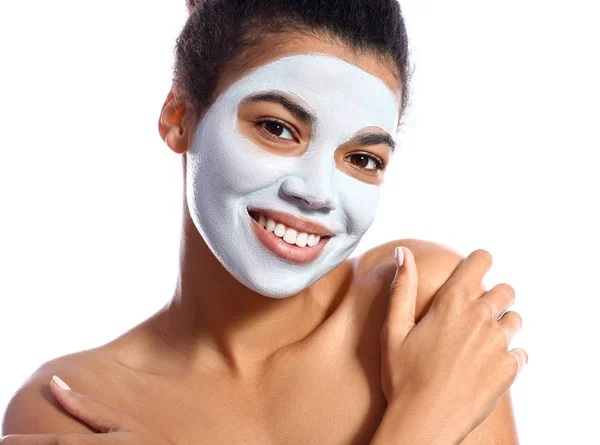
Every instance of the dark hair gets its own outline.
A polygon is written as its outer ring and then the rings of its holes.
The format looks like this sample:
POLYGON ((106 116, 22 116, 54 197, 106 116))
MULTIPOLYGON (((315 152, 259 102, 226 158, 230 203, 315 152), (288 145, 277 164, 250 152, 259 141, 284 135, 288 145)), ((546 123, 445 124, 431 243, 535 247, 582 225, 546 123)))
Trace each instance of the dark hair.
POLYGON ((286 44, 285 36, 290 31, 329 38, 348 45, 355 51, 366 52, 376 55, 396 69, 402 88, 402 101, 400 113, 404 112, 408 101, 410 76, 408 42, 404 21, 398 0, 187 0, 190 16, 177 40, 174 73, 174 84, 176 97, 191 107, 193 115, 197 117, 211 104, 213 93, 226 64, 241 64, 251 56, 251 50, 274 35, 279 38, 267 40, 272 45, 286 44))

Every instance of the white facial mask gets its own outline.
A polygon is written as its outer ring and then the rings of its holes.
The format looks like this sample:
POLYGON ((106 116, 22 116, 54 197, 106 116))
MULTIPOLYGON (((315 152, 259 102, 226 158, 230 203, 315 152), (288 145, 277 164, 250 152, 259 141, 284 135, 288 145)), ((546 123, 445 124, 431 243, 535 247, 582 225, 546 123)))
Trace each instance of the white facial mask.
POLYGON ((339 169, 334 158, 336 149, 366 127, 379 127, 393 136, 396 132, 399 104, 396 97, 380 79, 339 58, 317 54, 303 54, 285 57, 262 66, 236 82, 220 95, 198 124, 187 155, 186 194, 192 219, 211 251, 226 269, 240 282, 257 293, 274 298, 282 298, 298 293, 325 275, 349 257, 374 220, 381 187, 362 181, 339 169), (260 92, 279 92, 299 98, 317 119, 312 128, 308 149, 300 157, 281 156, 263 149, 241 133, 238 127, 238 108, 243 99, 260 92), (247 208, 260 208, 278 211, 312 220, 326 227, 334 234, 318 257, 308 264, 298 264, 279 257, 260 242, 252 228, 247 208), (292 193, 309 201, 304 203, 290 198, 292 193))

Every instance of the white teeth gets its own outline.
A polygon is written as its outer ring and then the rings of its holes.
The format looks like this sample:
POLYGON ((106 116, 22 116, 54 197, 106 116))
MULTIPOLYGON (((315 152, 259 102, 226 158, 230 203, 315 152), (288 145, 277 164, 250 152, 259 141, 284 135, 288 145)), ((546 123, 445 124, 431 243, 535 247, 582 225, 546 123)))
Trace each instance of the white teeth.
POLYGON ((316 245, 321 238, 320 236, 303 232, 299 233, 295 230, 287 227, 283 224, 277 222, 271 218, 260 214, 257 222, 268 232, 272 232, 277 236, 283 239, 288 244, 294 244, 300 247, 305 247, 307 246, 312 247, 316 245))
POLYGON ((274 230, 274 234, 279 237, 283 237, 286 231, 286 227, 282 224, 281 223, 277 223, 274 230))
POLYGON ((298 232, 296 230, 288 228, 285 232, 284 237, 283 235, 283 240, 289 244, 295 244, 298 232))
POLYGON ((304 247, 307 245, 307 241, 308 235, 307 233, 301 233, 296 237, 295 244, 300 247, 304 247))

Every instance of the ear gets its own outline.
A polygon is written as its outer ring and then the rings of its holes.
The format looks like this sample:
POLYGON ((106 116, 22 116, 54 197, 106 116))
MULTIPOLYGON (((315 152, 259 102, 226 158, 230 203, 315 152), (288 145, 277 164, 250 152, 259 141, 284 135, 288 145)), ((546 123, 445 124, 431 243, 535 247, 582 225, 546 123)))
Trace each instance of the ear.
POLYGON ((188 147, 188 130, 184 124, 184 117, 186 110, 185 103, 177 103, 173 89, 171 89, 162 107, 159 122, 159 132, 162 140, 176 153, 181 154, 187 151, 188 147))

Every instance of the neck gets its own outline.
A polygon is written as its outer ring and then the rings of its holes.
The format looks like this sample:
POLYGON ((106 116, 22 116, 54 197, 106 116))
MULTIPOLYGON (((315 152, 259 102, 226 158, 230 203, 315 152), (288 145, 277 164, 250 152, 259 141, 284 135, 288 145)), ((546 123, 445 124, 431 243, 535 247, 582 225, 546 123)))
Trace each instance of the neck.
POLYGON ((237 373, 251 373, 258 368, 262 368, 280 352, 307 337, 317 329, 331 313, 340 291, 347 286, 347 281, 341 276, 344 263, 298 294, 282 299, 275 299, 258 294, 241 284, 225 269, 212 253, 197 230, 185 208, 180 260, 180 272, 176 290, 172 300, 158 315, 160 335, 171 347, 177 349, 188 365, 197 364, 206 365, 209 360, 211 368, 223 364, 237 373))

